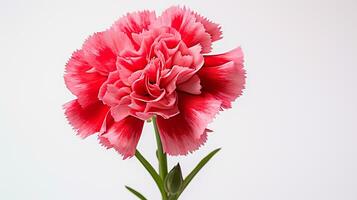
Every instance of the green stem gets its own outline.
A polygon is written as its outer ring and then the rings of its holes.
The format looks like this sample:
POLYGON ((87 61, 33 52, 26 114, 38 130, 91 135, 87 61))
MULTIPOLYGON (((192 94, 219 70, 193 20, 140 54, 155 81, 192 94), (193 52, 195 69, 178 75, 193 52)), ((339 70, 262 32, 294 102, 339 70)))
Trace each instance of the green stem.
POLYGON ((159 164, 159 174, 162 180, 164 181, 168 173, 167 158, 167 157, 166 153, 164 153, 160 136, 159 131, 157 125, 156 116, 153 117, 153 122, 155 133, 157 145, 157 156, 159 164))

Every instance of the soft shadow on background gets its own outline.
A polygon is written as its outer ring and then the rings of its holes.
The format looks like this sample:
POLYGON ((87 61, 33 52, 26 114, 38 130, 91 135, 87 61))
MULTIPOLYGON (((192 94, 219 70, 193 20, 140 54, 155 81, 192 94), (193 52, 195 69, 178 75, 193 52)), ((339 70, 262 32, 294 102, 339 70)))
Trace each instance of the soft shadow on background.
MULTIPOLYGON (((244 95, 233 104, 233 109, 221 113, 209 127, 215 131, 209 136, 207 144, 194 154, 185 157, 171 158, 171 165, 180 160, 186 174, 199 159, 216 147, 223 147, 222 151, 212 160, 182 196, 183 200, 201 199, 287 200, 357 200, 357 89, 357 37, 357 2, 353 0, 313 0, 287 1, 283 0, 209 1, 89 1, 1 0, 0 5, 0 92, 0 200, 62 200, 135 199, 123 188, 124 183, 137 188, 151 199, 159 199, 159 193, 150 177, 135 159, 122 161, 120 156, 111 150, 106 150, 98 144, 95 136, 82 140, 77 137, 63 116, 62 104, 74 98, 65 87, 63 79, 64 66, 73 51, 79 48, 88 35, 105 29, 126 12, 145 9, 156 10, 158 14, 171 5, 186 5, 222 26, 224 39, 215 44, 214 53, 224 52, 241 45, 246 55, 247 83, 244 95)), ((154 162, 155 143, 151 125, 146 125, 139 147, 150 160, 154 162)))

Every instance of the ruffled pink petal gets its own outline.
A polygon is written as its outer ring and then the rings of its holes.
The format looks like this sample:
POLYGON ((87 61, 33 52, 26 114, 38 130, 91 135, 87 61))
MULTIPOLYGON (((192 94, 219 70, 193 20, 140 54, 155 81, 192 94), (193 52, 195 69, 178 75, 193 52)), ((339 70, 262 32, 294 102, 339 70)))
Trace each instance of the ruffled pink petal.
POLYGON ((197 95, 201 93, 201 90, 202 86, 201 86, 199 77, 196 75, 195 75, 190 78, 190 79, 183 83, 177 86, 177 88, 178 90, 186 92, 191 94, 195 94, 197 95))
MULTIPOLYGON (((172 69, 162 76, 160 82, 160 86, 164 88, 168 94, 170 94, 176 90, 177 86, 182 84, 192 78, 192 76, 200 69, 192 69, 187 67, 183 67, 175 65, 175 66, 172 67, 172 69)), ((198 85, 196 85, 192 87, 196 87, 198 85)), ((192 88, 194 90, 198 88, 192 88)), ((187 86, 186 88, 183 89, 187 89, 187 86)))
POLYGON ((158 115, 166 119, 170 118, 180 113, 179 112, 179 111, 177 103, 177 96, 176 92, 172 92, 174 93, 165 96, 164 98, 157 102, 147 103, 146 107, 145 108, 144 113, 149 113, 158 115))
POLYGON ((147 64, 146 57, 143 55, 138 55, 140 56, 130 57, 123 57, 119 56, 117 59, 117 64, 116 62, 119 71, 120 77, 121 80, 128 86, 132 84, 132 81, 139 77, 137 77, 137 75, 141 75, 141 73, 138 74, 137 71, 144 69, 145 65, 147 64), (134 75, 135 78, 131 77, 134 75))
MULTIPOLYGON (((146 30, 148 30, 149 25, 153 23, 156 19, 156 16, 155 12, 151 11, 140 11, 138 12, 128 13, 127 15, 122 17, 113 24, 111 28, 117 32, 122 32, 126 34, 131 41, 134 48, 138 50, 138 49, 142 48, 142 45, 136 41, 135 36, 140 33, 141 33, 146 30)), ((128 51, 132 51, 131 49, 127 49, 128 51)))
POLYGON ((208 94, 196 95, 190 95, 181 93, 178 100, 180 113, 177 115, 168 119, 165 119, 159 116, 157 118, 158 127, 163 146, 165 152, 171 155, 184 155, 197 149, 206 141, 207 135, 207 125, 211 122, 215 115, 220 111, 221 101, 208 94))
POLYGON ((98 98, 103 101, 103 103, 107 105, 112 107, 118 105, 122 97, 129 95, 131 91, 130 87, 127 86, 120 80, 118 71, 114 71, 109 74, 108 79, 104 82, 99 91, 98 98))
POLYGON ((122 120, 128 116, 130 115, 130 110, 131 112, 129 105, 131 104, 131 100, 129 96, 125 96, 127 97, 122 98, 118 105, 115 106, 111 108, 111 114, 113 117, 114 121, 118 121, 117 122, 122 120))
POLYGON ((160 100, 165 96, 166 92, 165 90, 157 88, 158 91, 157 92, 158 94, 154 96, 150 96, 150 91, 148 91, 149 89, 147 85, 148 83, 144 80, 146 79, 139 79, 133 83, 132 88, 133 92, 129 95, 134 99, 139 100, 143 102, 156 102, 160 100))
POLYGON ((108 88, 107 87, 108 85, 113 84, 119 80, 120 80, 119 74, 118 71, 114 71, 110 73, 109 74, 106 81, 103 83, 99 90, 98 94, 98 98, 103 101, 104 96, 106 93, 108 88))
POLYGON ((79 136, 83 138, 100 131, 101 128, 106 115, 107 115, 109 108, 103 104, 99 101, 91 105, 84 108, 79 104, 78 100, 72 100, 63 106, 65 110, 65 114, 69 122, 76 131, 79 136))
POLYGON ((117 55, 121 52, 125 50, 134 50, 134 45, 130 39, 127 34, 124 33, 119 30, 114 26, 104 32, 103 33, 103 37, 102 35, 105 44, 117 55))
POLYGON ((140 138, 144 123, 145 122, 134 117, 129 116, 116 123, 111 119, 107 119, 106 127, 104 132, 99 137, 100 143, 108 148, 113 148, 122 155, 123 155, 124 159, 131 157, 135 154, 137 144, 140 138))
POLYGON ((104 32, 100 32, 94 34, 88 38, 85 42, 82 47, 83 53, 83 55, 86 61, 97 71, 107 76, 109 73, 116 70, 116 64, 117 52, 116 52, 112 49, 113 45, 107 43, 108 39, 104 38, 105 34, 104 32))
POLYGON ((181 35, 182 39, 188 47, 191 47, 200 44, 202 47, 202 53, 209 53, 211 50, 211 44, 212 42, 210 34, 206 32, 204 25, 202 23, 198 22, 194 14, 189 10, 185 8, 181 8, 177 6, 169 8, 163 12, 163 14, 153 23, 151 27, 157 27, 168 26, 173 28, 177 30, 181 35))
POLYGON ((205 56, 205 64, 198 73, 201 81, 202 89, 201 91, 210 93, 218 99, 222 101, 222 108, 231 108, 231 102, 241 95, 244 88, 245 82, 245 72, 243 62, 243 54, 241 48, 237 48, 233 50, 224 54, 216 55, 205 56))
POLYGON ((102 75, 95 71, 91 71, 91 66, 84 60, 83 55, 83 50, 79 50, 74 52, 71 58, 68 62, 66 66, 66 72, 64 76, 65 82, 67 87, 73 94, 77 96, 78 102, 81 106, 85 107, 93 103, 98 101, 98 97, 97 97, 99 89, 105 81, 107 77, 102 75))
POLYGON ((222 38, 222 34, 221 27, 217 24, 212 22, 206 18, 200 15, 199 14, 194 12, 194 14, 196 18, 197 22, 198 22, 202 23, 207 33, 210 34, 212 41, 213 42, 218 40, 222 38))
POLYGON ((156 17, 155 12, 151 11, 139 11, 141 12, 137 12, 129 13, 125 16, 116 21, 112 27, 121 31, 131 36, 132 33, 140 33, 143 31, 148 29, 148 26, 156 20, 156 17))

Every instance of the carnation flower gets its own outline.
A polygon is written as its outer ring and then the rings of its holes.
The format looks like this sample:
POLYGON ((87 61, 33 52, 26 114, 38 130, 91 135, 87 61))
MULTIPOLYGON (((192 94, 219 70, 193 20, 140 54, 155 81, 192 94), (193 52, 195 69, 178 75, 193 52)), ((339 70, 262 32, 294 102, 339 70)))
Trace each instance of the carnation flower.
POLYGON ((126 158, 134 155, 145 121, 155 116, 164 152, 171 155, 184 155, 197 149, 206 141, 209 130, 207 126, 218 112, 231 107, 231 102, 241 95, 245 80, 245 73, 243 67, 243 55, 240 47, 225 53, 216 55, 208 55, 211 51, 212 43, 222 38, 219 25, 214 23, 186 8, 170 7, 158 18, 154 12, 146 11, 131 13, 121 18, 105 31, 93 34, 84 43, 81 49, 74 52, 66 66, 65 82, 69 90, 77 97, 63 106, 69 122, 82 138, 98 133, 99 142, 108 148, 113 148, 126 158))

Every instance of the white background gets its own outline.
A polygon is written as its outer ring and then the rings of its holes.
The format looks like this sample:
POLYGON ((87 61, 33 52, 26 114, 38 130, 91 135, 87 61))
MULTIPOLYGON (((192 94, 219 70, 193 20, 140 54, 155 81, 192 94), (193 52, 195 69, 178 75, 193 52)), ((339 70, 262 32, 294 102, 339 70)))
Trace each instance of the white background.
MULTIPOLYGON (((0 9, 0 200, 99 200, 136 199, 122 187, 127 184, 136 188, 153 200, 159 199, 159 193, 150 177, 135 159, 122 161, 120 156, 111 150, 106 150, 98 144, 95 136, 82 141, 65 121, 61 105, 74 98, 65 87, 63 79, 64 66, 73 51, 80 47, 86 37, 94 32, 103 30, 127 12, 145 9, 157 10, 157 14, 172 5, 186 5, 212 20, 221 24, 223 28, 224 39, 215 44, 215 53, 223 52, 241 45, 246 55, 247 83, 244 95, 234 103, 233 109, 221 113, 210 126, 215 132, 210 135, 207 144, 193 155, 177 158, 170 158, 171 165, 180 160, 185 174, 207 153, 217 147, 223 147, 222 151, 206 166, 183 194, 182 200, 207 199, 248 200, 357 200, 357 194, 357 44, 357 2, 353 0, 304 0, 288 1, 284 0, 208 1, 113 1, 63 0, 58 1, 0 0, 0 9)), ((139 147, 153 163, 155 144, 151 126, 146 126, 139 147)))

